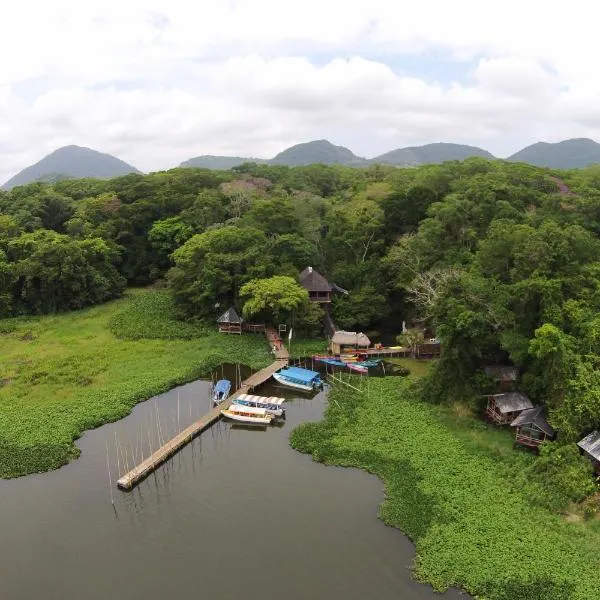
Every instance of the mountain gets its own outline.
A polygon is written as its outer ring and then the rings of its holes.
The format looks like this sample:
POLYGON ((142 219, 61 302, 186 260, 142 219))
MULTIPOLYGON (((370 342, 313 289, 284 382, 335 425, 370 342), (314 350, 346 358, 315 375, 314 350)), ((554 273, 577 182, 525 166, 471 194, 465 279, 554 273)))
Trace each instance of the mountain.
POLYGON ((512 161, 525 162, 537 166, 562 169, 581 168, 596 163, 600 163, 600 144, 588 138, 567 139, 557 143, 539 142, 529 146, 510 156, 507 160, 512 161))
POLYGON ((336 146, 326 140, 318 140, 309 142, 298 144, 286 149, 275 156, 269 163, 279 165, 297 166, 318 163, 326 164, 330 165, 335 164, 339 164, 351 166, 364 166, 368 162, 363 158, 356 156, 353 152, 346 148, 341 146, 336 146))
POLYGON ((180 167, 198 167, 211 169, 224 170, 230 169, 241 164, 250 162, 257 163, 262 163, 269 162, 265 159, 249 158, 224 156, 206 155, 196 157, 192 158, 180 164, 180 167))
POLYGON ((136 168, 113 156, 87 148, 71 145, 57 149, 38 162, 24 169, 5 183, 3 187, 7 189, 41 180, 54 180, 68 178, 80 178, 85 177, 108 178, 131 173, 140 173, 136 168))
POLYGON ((402 166, 416 166, 425 164, 438 163, 454 160, 464 160, 473 156, 489 159, 495 158, 492 154, 478 147, 449 143, 433 143, 425 145, 409 147, 393 150, 370 160, 373 163, 381 163, 402 166))

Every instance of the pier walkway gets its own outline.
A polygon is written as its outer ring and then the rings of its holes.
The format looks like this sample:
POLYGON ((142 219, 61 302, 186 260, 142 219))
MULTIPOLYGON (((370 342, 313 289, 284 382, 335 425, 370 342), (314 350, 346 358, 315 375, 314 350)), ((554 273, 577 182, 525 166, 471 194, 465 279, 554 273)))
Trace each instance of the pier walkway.
POLYGON ((238 389, 219 405, 213 408, 205 415, 175 436, 145 460, 117 480, 118 488, 125 490, 130 490, 138 483, 194 438, 198 434, 220 419, 222 410, 229 407, 236 396, 243 393, 248 393, 265 382, 277 371, 288 364, 289 358, 287 350, 274 330, 267 330, 266 334, 275 355, 275 361, 270 365, 255 373, 243 381, 238 389))

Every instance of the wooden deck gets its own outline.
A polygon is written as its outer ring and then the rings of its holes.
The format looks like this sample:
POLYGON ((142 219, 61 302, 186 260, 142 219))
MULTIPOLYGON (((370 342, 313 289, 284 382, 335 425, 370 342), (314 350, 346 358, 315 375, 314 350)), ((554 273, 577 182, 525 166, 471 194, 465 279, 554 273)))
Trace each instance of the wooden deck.
MULTIPOLYGON (((236 396, 243 393, 247 393, 265 382, 278 370, 288 364, 288 352, 284 345, 280 344, 279 348, 275 351, 275 361, 270 365, 255 373, 242 382, 241 386, 224 401, 166 443, 148 458, 117 480, 118 488, 125 490, 130 490, 165 461, 193 439, 197 435, 221 418, 221 410, 229 407, 236 396)), ((270 342, 274 341, 267 335, 270 342)))

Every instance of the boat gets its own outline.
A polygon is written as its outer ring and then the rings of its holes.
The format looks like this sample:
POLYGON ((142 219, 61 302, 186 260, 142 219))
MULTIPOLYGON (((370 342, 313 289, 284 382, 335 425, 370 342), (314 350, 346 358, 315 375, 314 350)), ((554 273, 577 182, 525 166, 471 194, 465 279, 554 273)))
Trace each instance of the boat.
POLYGON ((323 384, 318 372, 313 371, 297 367, 288 367, 274 373, 273 377, 278 383, 296 389, 309 392, 322 388, 323 384))
POLYGON ((237 405, 247 406, 257 408, 264 408, 268 414, 270 414, 276 417, 283 417, 285 414, 285 410, 282 405, 286 398, 276 397, 268 397, 246 394, 241 394, 234 398, 232 406, 237 405))
POLYGON ((351 370, 363 374, 368 373, 368 367, 360 365, 356 363, 348 363, 346 366, 351 370))
POLYGON ((231 420, 250 424, 267 425, 274 419, 273 415, 267 413, 266 409, 234 404, 233 404, 227 409, 221 410, 221 415, 231 420))
POLYGON ((216 382, 213 391, 213 402, 218 405, 226 399, 229 395, 231 388, 231 381, 223 379, 216 382))
POLYGON ((345 363, 339 359, 332 357, 319 357, 314 359, 317 361, 330 365, 335 366, 345 367, 347 363, 345 363))

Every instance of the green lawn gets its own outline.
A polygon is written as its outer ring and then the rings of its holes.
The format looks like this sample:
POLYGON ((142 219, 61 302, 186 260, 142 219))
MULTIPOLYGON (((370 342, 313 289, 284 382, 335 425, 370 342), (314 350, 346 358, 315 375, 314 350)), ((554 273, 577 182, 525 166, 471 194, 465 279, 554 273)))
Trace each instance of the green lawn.
POLYGON ((534 459, 533 455, 512 450, 512 439, 507 431, 489 427, 475 419, 460 406, 448 407, 433 406, 416 400, 410 378, 371 379, 369 398, 341 385, 330 392, 330 402, 323 422, 302 425, 291 434, 292 445, 299 450, 311 453, 316 461, 362 468, 379 476, 386 483, 387 497, 380 509, 380 516, 385 522, 406 532, 416 543, 415 575, 440 590, 456 585, 481 598, 492 600, 596 600, 600 586, 600 527, 598 520, 572 522, 533 501, 545 491, 541 483, 528 481, 519 475, 534 459))
POLYGON ((137 290, 128 293, 126 298, 85 310, 52 316, 0 320, 0 477, 12 477, 59 467, 77 454, 74 441, 83 431, 127 415, 136 402, 206 374, 222 362, 239 362, 259 369, 272 361, 265 338, 256 335, 228 336, 174 320, 170 297, 162 291, 137 290))

